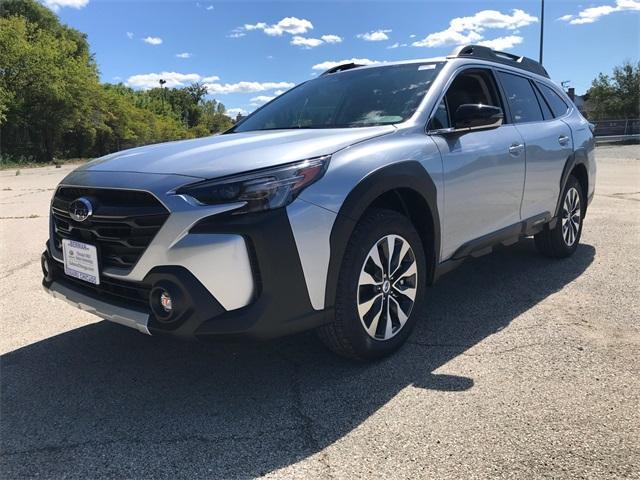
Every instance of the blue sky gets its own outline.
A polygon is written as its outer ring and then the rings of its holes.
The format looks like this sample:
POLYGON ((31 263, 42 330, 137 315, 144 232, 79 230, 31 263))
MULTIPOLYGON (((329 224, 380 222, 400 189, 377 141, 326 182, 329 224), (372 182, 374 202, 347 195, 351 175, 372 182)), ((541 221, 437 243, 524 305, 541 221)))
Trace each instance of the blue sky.
MULTIPOLYGON (((250 112, 276 94, 319 73, 334 62, 356 58, 364 62, 379 62, 446 55, 459 43, 484 43, 510 52, 537 58, 540 21, 540 1, 425 1, 207 1, 41 0, 57 12, 63 22, 86 33, 105 82, 123 82, 137 88, 156 86, 159 78, 167 79, 169 86, 182 86, 197 81, 207 84, 211 95, 229 108, 250 112)), ((637 61, 640 57, 640 0, 557 1, 546 0, 544 64, 556 82, 569 80, 579 94, 584 92, 598 72, 607 72, 625 60, 637 61)))

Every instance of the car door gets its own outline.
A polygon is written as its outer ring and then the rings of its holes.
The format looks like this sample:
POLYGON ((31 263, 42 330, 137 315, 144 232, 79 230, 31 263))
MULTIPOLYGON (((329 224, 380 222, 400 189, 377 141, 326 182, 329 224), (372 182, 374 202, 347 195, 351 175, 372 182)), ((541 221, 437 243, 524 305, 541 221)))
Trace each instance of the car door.
POLYGON ((492 69, 474 68, 461 70, 451 83, 429 122, 428 128, 441 153, 444 177, 444 210, 442 222, 441 260, 449 259, 461 246, 520 221, 520 210, 525 176, 524 147, 521 135, 513 124, 505 123, 497 128, 459 132, 447 132, 456 109, 463 104, 484 104, 503 108, 492 69))
POLYGON ((504 92, 513 122, 523 138, 525 146, 526 179, 521 209, 521 218, 526 219, 546 213, 550 215, 554 212, 560 192, 560 181, 563 169, 573 150, 572 134, 569 126, 560 119, 568 111, 568 107, 561 98, 548 87, 537 87, 529 78, 509 72, 498 71, 497 75, 504 92), (544 97, 549 96, 551 104, 544 97), (542 97, 540 88, 544 88, 542 97))

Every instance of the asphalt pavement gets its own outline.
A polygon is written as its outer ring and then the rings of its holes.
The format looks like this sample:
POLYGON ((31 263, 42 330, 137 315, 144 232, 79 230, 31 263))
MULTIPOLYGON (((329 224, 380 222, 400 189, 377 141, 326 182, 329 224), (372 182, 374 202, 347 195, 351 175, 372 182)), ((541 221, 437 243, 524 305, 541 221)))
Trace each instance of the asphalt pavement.
POLYGON ((0 171, 0 478, 7 479, 34 477, 41 478, 381 478, 640 478, 640 146, 598 147, 598 176, 595 198, 587 214, 581 245, 572 258, 552 261, 537 254, 531 239, 470 262, 446 276, 428 292, 428 309, 407 345, 395 355, 377 363, 359 364, 343 360, 326 351, 310 333, 257 345, 204 345, 146 336, 79 311, 42 292, 39 260, 48 232, 47 208, 55 186, 72 167, 0 171))

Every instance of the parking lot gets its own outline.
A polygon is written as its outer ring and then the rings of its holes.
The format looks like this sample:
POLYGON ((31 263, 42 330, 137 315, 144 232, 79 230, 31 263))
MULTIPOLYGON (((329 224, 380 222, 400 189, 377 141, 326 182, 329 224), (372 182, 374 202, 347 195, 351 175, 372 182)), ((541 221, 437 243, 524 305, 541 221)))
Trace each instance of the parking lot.
POLYGON ((531 239, 468 263, 443 278, 428 294, 428 314, 418 325, 408 344, 397 355, 373 364, 356 364, 333 356, 310 333, 260 345, 199 345, 146 336, 74 309, 42 292, 39 260, 47 235, 47 210, 55 185, 72 167, 0 171, 0 203, 1 425, 0 478, 248 478, 266 475, 270 478, 640 478, 640 146, 598 147, 598 177, 595 198, 588 212, 581 244, 574 256, 561 262, 538 256, 531 239))

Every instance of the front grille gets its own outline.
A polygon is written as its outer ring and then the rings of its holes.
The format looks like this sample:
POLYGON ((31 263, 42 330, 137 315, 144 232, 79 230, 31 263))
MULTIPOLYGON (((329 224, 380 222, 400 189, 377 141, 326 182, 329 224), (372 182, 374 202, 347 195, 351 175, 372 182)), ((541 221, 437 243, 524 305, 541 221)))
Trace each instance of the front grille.
POLYGON ((165 207, 150 193, 138 191, 69 187, 60 187, 54 197, 52 205, 52 215, 54 230, 54 247, 61 251, 63 238, 87 243, 97 246, 100 268, 113 267, 130 270, 134 266, 146 249, 169 215, 165 207), (69 204, 81 196, 87 198, 93 206, 93 214, 83 222, 74 222, 69 213, 69 204))

